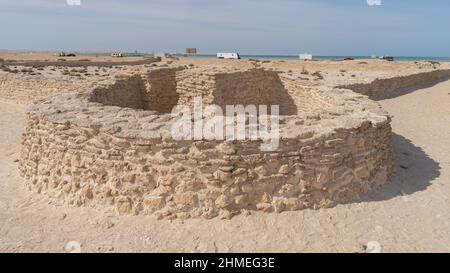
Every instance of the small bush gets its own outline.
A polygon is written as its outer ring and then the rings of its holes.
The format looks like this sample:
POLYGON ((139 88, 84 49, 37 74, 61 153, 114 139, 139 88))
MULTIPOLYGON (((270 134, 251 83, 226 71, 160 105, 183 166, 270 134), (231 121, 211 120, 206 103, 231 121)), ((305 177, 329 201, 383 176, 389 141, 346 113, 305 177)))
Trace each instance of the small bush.
POLYGON ((25 73, 32 73, 33 71, 33 69, 31 68, 23 68, 23 70, 22 68, 20 72, 25 73))
POLYGON ((321 80, 324 79, 324 78, 320 71, 317 71, 313 73, 312 76, 316 77, 316 78, 321 80))
POLYGON ((308 69, 307 71, 303 66, 301 73, 303 75, 309 75, 308 69))

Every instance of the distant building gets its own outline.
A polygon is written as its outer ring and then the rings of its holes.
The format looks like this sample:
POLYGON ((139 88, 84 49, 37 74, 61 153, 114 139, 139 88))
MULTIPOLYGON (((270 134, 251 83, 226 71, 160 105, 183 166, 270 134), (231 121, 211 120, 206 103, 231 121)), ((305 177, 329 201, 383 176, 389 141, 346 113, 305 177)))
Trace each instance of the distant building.
POLYGON ((197 49, 195 48, 187 48, 186 50, 186 54, 197 54, 197 49))

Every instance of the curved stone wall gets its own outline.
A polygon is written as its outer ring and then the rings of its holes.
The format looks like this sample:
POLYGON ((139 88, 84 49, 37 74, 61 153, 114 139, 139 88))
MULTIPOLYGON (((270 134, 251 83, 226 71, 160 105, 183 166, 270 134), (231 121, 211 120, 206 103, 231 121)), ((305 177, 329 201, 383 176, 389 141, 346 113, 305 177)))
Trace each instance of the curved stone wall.
POLYGON ((34 105, 29 109, 20 162, 20 170, 30 189, 66 201, 69 205, 101 207, 114 210, 119 214, 150 214, 162 218, 216 217, 229 218, 236 214, 259 210, 267 212, 329 207, 356 199, 373 188, 386 182, 393 172, 392 135, 389 116, 376 104, 366 97, 347 90, 305 90, 287 75, 264 70, 228 71, 209 68, 204 70, 194 69, 156 70, 144 75, 129 76, 91 90, 63 94, 34 105), (170 130, 175 118, 167 113, 167 105, 175 104, 162 96, 164 108, 153 107, 159 103, 153 100, 164 90, 176 94, 177 104, 189 104, 193 97, 200 95, 207 104, 225 100, 228 90, 220 81, 232 81, 249 93, 242 95, 251 99, 245 103, 280 103, 281 111, 289 114, 280 117, 280 145, 278 150, 271 152, 261 152, 261 141, 176 141, 171 137, 170 130), (258 98, 255 102, 249 94, 256 94, 268 86, 259 77, 269 78, 272 90, 274 81, 279 94, 271 100, 258 98), (173 84, 161 87, 160 77, 175 79, 173 84), (300 103, 302 95, 309 103, 300 103))

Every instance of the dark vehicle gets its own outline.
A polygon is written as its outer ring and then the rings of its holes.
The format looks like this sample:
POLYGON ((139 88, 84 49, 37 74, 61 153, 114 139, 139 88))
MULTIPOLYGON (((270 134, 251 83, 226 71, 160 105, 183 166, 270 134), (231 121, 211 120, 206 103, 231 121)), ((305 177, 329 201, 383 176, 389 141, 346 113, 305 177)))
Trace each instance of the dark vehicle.
POLYGON ((348 57, 343 60, 345 61, 351 61, 355 59, 351 57, 350 57, 348 57))
POLYGON ((389 56, 385 56, 384 55, 383 60, 390 61, 394 61, 394 57, 389 56))
POLYGON ((66 57, 76 57, 76 54, 72 53, 68 53, 70 54, 66 54, 66 57))

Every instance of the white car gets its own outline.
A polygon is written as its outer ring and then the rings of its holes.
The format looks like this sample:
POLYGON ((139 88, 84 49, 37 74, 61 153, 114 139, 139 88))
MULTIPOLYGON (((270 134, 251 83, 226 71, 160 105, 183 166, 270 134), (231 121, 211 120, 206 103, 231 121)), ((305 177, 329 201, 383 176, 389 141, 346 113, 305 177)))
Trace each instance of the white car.
POLYGON ((217 53, 217 58, 220 59, 240 59, 240 57, 238 53, 217 53))

